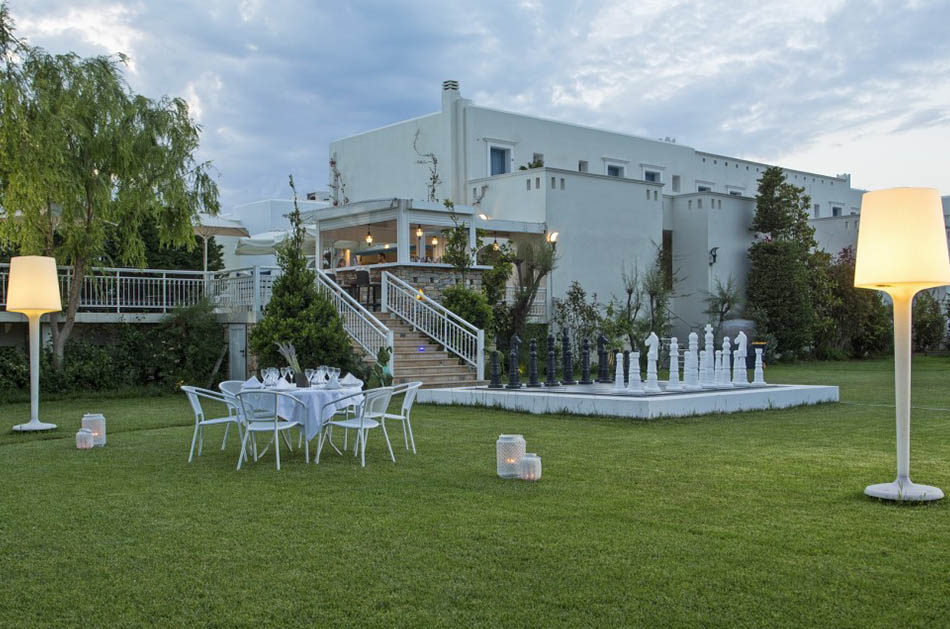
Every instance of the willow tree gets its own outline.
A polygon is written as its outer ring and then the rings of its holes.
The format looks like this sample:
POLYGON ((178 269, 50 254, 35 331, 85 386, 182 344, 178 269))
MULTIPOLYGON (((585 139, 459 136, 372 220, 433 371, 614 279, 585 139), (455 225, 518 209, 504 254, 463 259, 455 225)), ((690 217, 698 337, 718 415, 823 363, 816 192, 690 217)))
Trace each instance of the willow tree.
POLYGON ((54 255, 59 263, 72 266, 64 313, 54 315, 53 342, 56 365, 61 367, 64 347, 73 328, 84 278, 106 253, 108 231, 117 232, 119 263, 142 267, 146 259, 141 227, 146 221, 153 222, 161 245, 194 246, 192 220, 197 211, 218 212, 218 190, 209 173, 210 164, 196 161, 200 128, 190 117, 187 103, 179 98, 151 99, 133 92, 123 78, 124 55, 83 58, 73 53, 51 54, 16 39, 6 6, 0 6, 0 83, 0 203, 10 220, 0 221, 0 239, 10 243, 22 254, 54 255))

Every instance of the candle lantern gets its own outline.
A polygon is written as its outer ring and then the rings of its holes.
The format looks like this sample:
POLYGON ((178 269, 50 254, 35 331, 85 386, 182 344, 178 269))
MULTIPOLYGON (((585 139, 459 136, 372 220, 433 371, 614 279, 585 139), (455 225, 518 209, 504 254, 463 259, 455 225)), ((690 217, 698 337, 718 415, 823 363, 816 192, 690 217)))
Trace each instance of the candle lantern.
POLYGON ((82 417, 82 428, 87 429, 92 433, 95 446, 102 446, 106 445, 106 419, 102 414, 98 413, 93 414, 87 413, 82 417))
POLYGON ((499 436, 496 442, 496 466, 498 476, 504 478, 518 478, 520 475, 520 460, 525 453, 526 443, 522 435, 518 434, 504 435, 499 436))
POLYGON ((520 479, 530 481, 538 481, 541 477, 542 470, 541 465, 541 459, 536 453, 527 453, 521 457, 520 464, 520 479))
POLYGON ((92 449, 94 446, 94 437, 92 432, 85 428, 81 428, 76 434, 76 445, 77 449, 92 449))

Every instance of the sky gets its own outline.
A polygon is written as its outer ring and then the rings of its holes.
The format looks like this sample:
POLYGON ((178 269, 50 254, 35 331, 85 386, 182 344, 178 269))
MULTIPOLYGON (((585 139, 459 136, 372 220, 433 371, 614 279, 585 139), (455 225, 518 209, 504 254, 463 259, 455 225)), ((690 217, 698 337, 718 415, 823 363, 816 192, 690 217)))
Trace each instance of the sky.
POLYGON ((458 79, 462 95, 481 105, 655 138, 669 136, 696 149, 826 174, 851 173, 854 187, 932 186, 950 195, 950 7, 949 1, 799 0, 663 1, 659 0, 463 1, 206 0, 190 2, 170 0, 7 0, 19 37, 55 53, 74 51, 85 56, 123 52, 129 57, 126 77, 132 89, 149 97, 182 96, 203 128, 199 157, 216 165, 223 209, 264 198, 288 198, 287 174, 293 173, 300 193, 326 189, 329 141, 441 109, 441 81, 458 79))

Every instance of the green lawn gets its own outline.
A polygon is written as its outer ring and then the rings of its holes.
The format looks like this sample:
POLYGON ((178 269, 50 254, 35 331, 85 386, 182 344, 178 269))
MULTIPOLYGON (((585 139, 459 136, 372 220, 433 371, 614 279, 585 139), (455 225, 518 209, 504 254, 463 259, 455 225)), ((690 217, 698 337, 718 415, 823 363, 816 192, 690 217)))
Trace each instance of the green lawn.
MULTIPOLYGON (((397 464, 388 461, 378 434, 370 437, 365 470, 351 457, 326 456, 320 466, 304 465, 302 453, 290 455, 276 473, 272 454, 236 473, 237 441, 187 464, 192 419, 183 396, 130 400, 75 400, 44 403, 41 415, 61 428, 47 435, 0 434, 0 625, 283 625, 474 626, 763 625, 938 626, 950 623, 950 502, 919 506, 884 504, 862 496, 864 485, 892 480, 894 471, 893 379, 890 361, 777 366, 766 371, 769 381, 840 384, 844 404, 650 422, 558 416, 531 416, 494 410, 417 406, 414 420, 419 455, 397 449, 397 464), (495 477, 494 439, 506 431, 522 433, 543 459, 543 479, 537 485, 495 477), (108 418, 109 446, 77 452, 73 436, 83 412, 102 411, 108 418)), ((950 366, 948 359, 915 360, 913 413, 911 469, 914 479, 950 490, 950 410, 950 366)), ((0 405, 0 426, 27 420, 28 404, 0 405)))

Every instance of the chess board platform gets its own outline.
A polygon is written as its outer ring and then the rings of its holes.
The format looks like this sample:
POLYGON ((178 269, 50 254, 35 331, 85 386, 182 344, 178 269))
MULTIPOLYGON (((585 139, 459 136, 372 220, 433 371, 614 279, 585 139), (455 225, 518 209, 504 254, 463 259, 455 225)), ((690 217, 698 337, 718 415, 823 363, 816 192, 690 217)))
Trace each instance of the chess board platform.
MULTIPOLYGON (((839 401, 839 387, 832 386, 768 384, 764 386, 727 389, 706 389, 699 391, 662 391, 658 393, 638 395, 615 391, 613 384, 596 383, 589 385, 573 385, 550 387, 507 389, 493 389, 485 386, 419 390, 417 399, 420 403, 451 404, 492 407, 537 414, 549 413, 624 417, 649 419, 782 408, 839 401)), ((659 382, 661 389, 665 389, 667 382, 659 382)))

